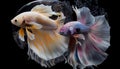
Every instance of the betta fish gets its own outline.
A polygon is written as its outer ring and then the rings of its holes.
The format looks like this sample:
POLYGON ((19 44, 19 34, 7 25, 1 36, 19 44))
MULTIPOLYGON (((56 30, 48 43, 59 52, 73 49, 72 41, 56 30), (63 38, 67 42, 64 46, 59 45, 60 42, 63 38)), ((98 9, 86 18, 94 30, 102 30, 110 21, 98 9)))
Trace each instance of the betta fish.
POLYGON ((70 53, 69 57, 68 58, 68 63, 73 66, 74 69, 76 69, 78 65, 81 68, 79 69, 84 69, 85 67, 92 66, 92 65, 96 66, 102 63, 107 57, 107 53, 104 52, 108 49, 108 48, 110 45, 110 27, 107 20, 106 21, 105 15, 96 16, 94 17, 90 12, 89 8, 85 7, 80 8, 78 9, 77 7, 73 7, 73 9, 75 12, 77 17, 77 21, 72 21, 68 22, 63 26, 62 26, 60 30, 60 34, 67 37, 68 38, 70 38, 69 42, 69 46, 68 49, 70 53))
MULTIPOLYGON (((61 12, 54 12, 52 9, 52 7, 47 5, 41 4, 42 5, 37 5, 30 10, 32 11, 29 11, 21 13, 15 17, 11 20, 12 24, 18 27, 20 27, 20 28, 18 32, 19 39, 24 42, 25 40, 25 35, 27 36, 27 40, 25 41, 27 41, 28 49, 28 55, 34 60, 39 63, 43 66, 48 67, 55 65, 55 60, 53 59, 56 59, 60 57, 65 57, 63 56, 66 52, 68 47, 68 42, 67 38, 59 34, 59 30, 63 24, 64 23, 61 23, 65 18, 64 14, 61 12), (48 18, 53 15, 54 15, 58 16, 59 17, 55 20, 48 18)), ((62 58, 57 61, 60 61, 62 59, 66 59, 64 58, 62 58)))

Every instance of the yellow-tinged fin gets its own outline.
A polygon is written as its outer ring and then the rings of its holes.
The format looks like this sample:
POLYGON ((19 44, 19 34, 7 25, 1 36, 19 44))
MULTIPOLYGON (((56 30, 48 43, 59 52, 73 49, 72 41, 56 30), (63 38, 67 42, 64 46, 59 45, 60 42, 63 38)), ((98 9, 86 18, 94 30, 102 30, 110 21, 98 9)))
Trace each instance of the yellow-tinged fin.
POLYGON ((29 31, 28 30, 26 27, 26 32, 28 37, 30 40, 34 40, 35 39, 35 35, 29 31))
POLYGON ((24 30, 23 28, 20 28, 19 33, 19 39, 23 41, 25 41, 24 36, 25 35, 24 30))
POLYGON ((42 5, 38 5, 32 8, 31 11, 37 12, 44 15, 50 17, 48 16, 57 15, 57 13, 52 10, 51 6, 49 6, 41 4, 42 5))
POLYGON ((35 29, 31 31, 34 33, 35 37, 35 39, 33 40, 28 39, 28 43, 29 47, 33 50, 35 54, 39 56, 41 58, 48 61, 49 60, 56 58, 64 54, 67 50, 68 45, 66 44, 69 44, 65 42, 66 40, 64 37, 51 30, 52 31, 48 30, 50 31, 46 30, 39 30, 35 29))

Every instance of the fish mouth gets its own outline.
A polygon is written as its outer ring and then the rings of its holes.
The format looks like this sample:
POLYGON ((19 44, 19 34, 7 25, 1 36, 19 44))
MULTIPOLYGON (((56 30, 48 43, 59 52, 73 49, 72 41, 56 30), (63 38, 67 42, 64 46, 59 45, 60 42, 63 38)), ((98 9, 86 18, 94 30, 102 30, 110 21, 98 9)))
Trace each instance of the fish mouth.
POLYGON ((14 20, 12 18, 11 23, 14 23, 14 20))
POLYGON ((21 24, 18 22, 15 21, 17 20, 12 19, 11 22, 13 25, 20 27, 21 24))

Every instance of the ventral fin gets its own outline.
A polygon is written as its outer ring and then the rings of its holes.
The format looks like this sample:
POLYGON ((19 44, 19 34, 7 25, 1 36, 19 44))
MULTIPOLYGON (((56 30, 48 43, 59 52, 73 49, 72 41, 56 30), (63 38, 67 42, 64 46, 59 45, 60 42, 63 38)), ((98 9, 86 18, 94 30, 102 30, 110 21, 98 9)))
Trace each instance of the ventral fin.
POLYGON ((24 34, 25 36, 24 31, 24 29, 22 28, 20 28, 19 33, 19 39, 23 41, 25 41, 24 38, 24 34))
POLYGON ((35 39, 35 35, 32 33, 26 28, 26 32, 28 37, 30 40, 34 40, 35 39))

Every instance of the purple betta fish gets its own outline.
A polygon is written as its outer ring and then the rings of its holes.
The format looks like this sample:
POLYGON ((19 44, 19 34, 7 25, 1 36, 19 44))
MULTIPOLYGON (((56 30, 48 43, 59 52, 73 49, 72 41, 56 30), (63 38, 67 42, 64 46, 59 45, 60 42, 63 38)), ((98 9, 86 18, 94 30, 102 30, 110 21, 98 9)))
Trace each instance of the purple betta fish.
POLYGON ((79 9, 77 9, 76 7, 72 9, 75 11, 75 12, 77 16, 77 21, 72 21, 67 23, 63 26, 62 26, 60 30, 60 34, 66 36, 70 38, 69 43, 69 48, 70 54, 68 58, 68 63, 73 66, 74 69, 78 68, 76 67, 78 66, 81 68, 79 69, 84 69, 85 67, 94 65, 95 66, 101 64, 107 57, 107 53, 105 53, 106 49, 110 46, 110 26, 109 26, 107 21, 104 15, 96 16, 94 17, 90 12, 89 8, 85 7, 83 7, 79 9))

